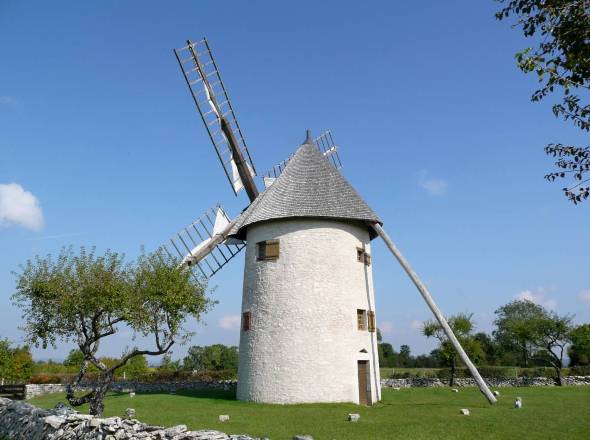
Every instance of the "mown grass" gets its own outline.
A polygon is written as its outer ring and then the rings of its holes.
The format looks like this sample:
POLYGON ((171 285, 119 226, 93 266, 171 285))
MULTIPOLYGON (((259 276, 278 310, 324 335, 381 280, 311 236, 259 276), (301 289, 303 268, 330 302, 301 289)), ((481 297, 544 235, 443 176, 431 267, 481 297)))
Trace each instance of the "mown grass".
MULTIPOLYGON (((448 388, 422 389, 383 390, 383 401, 372 407, 361 407, 351 404, 320 404, 286 405, 255 404, 235 400, 233 393, 220 391, 185 392, 176 394, 139 394, 132 398, 125 394, 110 394, 105 401, 105 416, 123 415, 125 408, 135 408, 137 418, 147 423, 168 426, 185 423, 191 429, 216 429, 229 433, 245 433, 255 436, 265 436, 273 440, 291 439, 296 434, 311 434, 316 440, 329 439, 347 440, 364 439, 534 439, 590 439, 590 387, 502 388, 498 405, 490 406, 475 388, 461 389, 459 393, 452 393, 448 388), (352 412, 358 413, 362 416, 358 423, 346 422, 346 415, 352 412), (513 404, 515 396, 522 396, 523 409, 514 409, 513 404), (219 414, 230 414, 230 422, 220 423, 217 418, 219 414), (461 408, 469 408, 472 414, 466 417, 458 414, 461 408)), ((48 408, 65 399, 62 393, 31 398, 30 403, 48 408)))

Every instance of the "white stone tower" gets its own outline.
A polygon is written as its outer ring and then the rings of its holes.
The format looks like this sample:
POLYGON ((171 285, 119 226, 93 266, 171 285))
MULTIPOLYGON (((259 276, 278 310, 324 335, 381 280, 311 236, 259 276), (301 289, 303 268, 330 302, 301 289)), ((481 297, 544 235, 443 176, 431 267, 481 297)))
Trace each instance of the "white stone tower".
POLYGON ((374 403, 380 399, 380 386, 370 245, 373 234, 370 224, 382 222, 337 170, 328 162, 309 137, 289 161, 283 172, 269 188, 256 199, 237 221, 231 235, 247 241, 243 290, 237 397, 241 400, 272 403, 339 402, 374 403))

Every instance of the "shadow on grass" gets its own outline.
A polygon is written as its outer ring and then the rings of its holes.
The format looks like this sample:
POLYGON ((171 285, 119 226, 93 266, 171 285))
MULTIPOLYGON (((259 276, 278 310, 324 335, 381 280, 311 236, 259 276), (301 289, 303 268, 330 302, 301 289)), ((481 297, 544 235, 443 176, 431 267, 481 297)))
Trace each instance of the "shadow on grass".
MULTIPOLYGON (((205 389, 200 390, 179 390, 175 392, 164 392, 160 391, 146 392, 138 392, 137 395, 174 395, 186 397, 212 399, 230 401, 236 401, 236 394, 235 390, 205 389)), ((128 393, 118 392, 109 393, 110 397, 125 397, 129 395, 128 393)))

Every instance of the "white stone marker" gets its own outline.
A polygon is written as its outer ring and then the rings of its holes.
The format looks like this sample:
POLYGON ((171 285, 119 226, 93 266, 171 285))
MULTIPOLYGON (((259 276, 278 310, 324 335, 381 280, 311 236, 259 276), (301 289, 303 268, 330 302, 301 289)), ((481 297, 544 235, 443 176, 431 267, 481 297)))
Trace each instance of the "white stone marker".
POLYGON ((136 414, 135 409, 131 408, 127 408, 125 411, 125 416, 126 414, 127 418, 134 418, 136 414))
POLYGON ((135 397, 135 392, 130 392, 129 395, 130 399, 131 398, 135 397))
POLYGON ((220 416, 218 418, 220 422, 225 422, 230 420, 230 416, 228 415, 218 415, 220 416))
POLYGON ((358 422, 359 418, 360 420, 360 415, 358 414, 350 413, 352 414, 348 414, 348 421, 353 422, 358 422))
POLYGON ((454 387, 451 391, 455 393, 458 393, 459 391, 459 390, 455 388, 454 387))
POLYGON ((517 397, 515 401, 514 407, 517 408, 521 408, 522 406, 522 401, 521 397, 517 397))
POLYGON ((499 396, 500 394, 500 392, 496 390, 494 391, 493 392, 494 396, 499 396))
POLYGON ((470 413, 469 409, 464 409, 466 408, 462 409, 461 408, 460 413, 461 415, 468 416, 470 415, 470 413))

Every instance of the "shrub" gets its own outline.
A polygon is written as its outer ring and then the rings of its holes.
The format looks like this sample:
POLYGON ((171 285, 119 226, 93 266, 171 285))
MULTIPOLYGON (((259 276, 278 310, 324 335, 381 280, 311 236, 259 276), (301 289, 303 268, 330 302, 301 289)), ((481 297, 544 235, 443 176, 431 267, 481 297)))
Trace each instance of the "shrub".
POLYGON ((578 366, 571 367, 569 368, 570 372, 569 374, 571 375, 580 376, 590 376, 590 365, 586 365, 582 366, 580 365, 576 365, 578 366))
POLYGON ((62 376, 57 374, 37 374, 35 375, 34 375, 30 378, 29 383, 34 384, 57 384, 62 383, 62 376))

